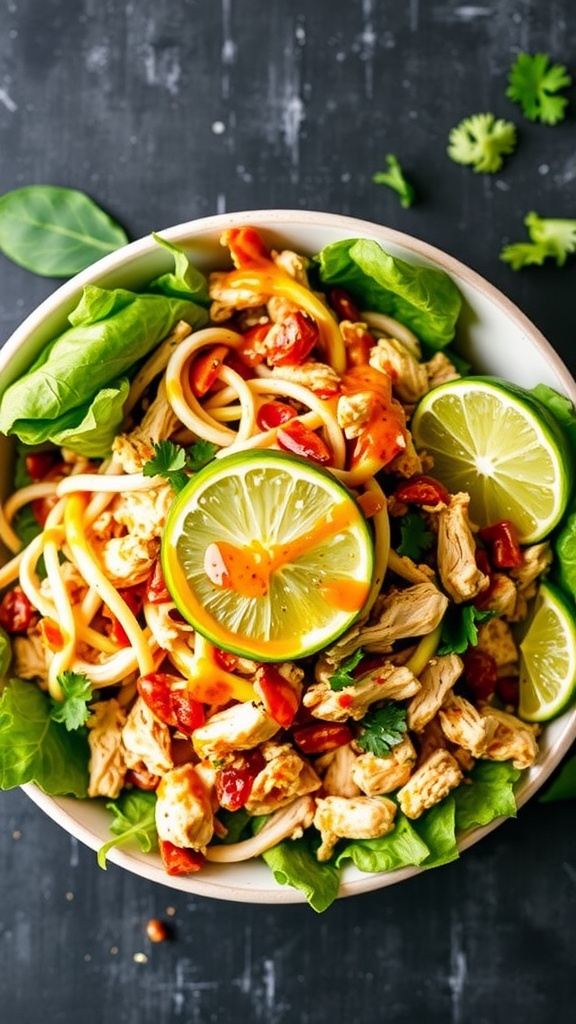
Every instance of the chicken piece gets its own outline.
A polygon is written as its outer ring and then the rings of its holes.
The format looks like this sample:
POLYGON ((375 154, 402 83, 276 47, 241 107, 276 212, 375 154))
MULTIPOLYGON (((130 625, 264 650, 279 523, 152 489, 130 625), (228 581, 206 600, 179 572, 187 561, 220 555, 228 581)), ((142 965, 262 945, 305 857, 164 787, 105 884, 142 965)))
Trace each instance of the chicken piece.
POLYGON ((417 694, 412 698, 407 707, 407 725, 411 731, 420 732, 434 717, 463 671, 463 662, 455 653, 432 658, 419 676, 421 687, 417 694))
POLYGON ((479 757, 484 754, 490 733, 486 719, 471 703, 461 696, 451 694, 438 713, 443 732, 450 742, 462 747, 475 757, 479 757))
POLYGON ((394 457, 384 468, 384 472, 388 474, 392 474, 401 476, 405 478, 409 478, 415 475, 425 473, 427 469, 425 462, 426 456, 421 455, 416 451, 411 434, 408 430, 405 434, 405 448, 394 457))
POLYGON ((309 287, 307 269, 311 262, 305 257, 290 250, 283 250, 281 251, 272 251, 271 255, 274 263, 282 269, 299 283, 305 287, 309 287))
POLYGON ((122 790, 126 772, 122 739, 122 732, 126 719, 125 713, 116 699, 98 702, 91 706, 91 714, 87 722, 88 732, 88 740, 90 751, 88 796, 116 798, 122 790))
POLYGON ((495 617, 482 623, 478 626, 477 648, 489 654, 494 660, 499 669, 515 664, 519 658, 519 652, 512 633, 511 627, 504 619, 495 617))
POLYGON ((510 576, 515 580, 520 591, 526 590, 549 569, 553 556, 551 546, 547 540, 524 548, 522 565, 510 569, 510 576))
POLYGON ((433 752, 438 749, 449 749, 449 743, 443 731, 438 714, 436 714, 424 727, 418 735, 418 751, 417 764, 419 765, 426 761, 433 752))
POLYGON ((295 840, 301 838, 307 828, 312 824, 315 810, 315 799, 307 794, 298 798, 291 803, 275 812, 268 818, 260 830, 248 839, 235 843, 220 844, 207 848, 206 859, 211 862, 224 863, 235 863, 252 859, 285 840, 295 840))
POLYGON ((252 815, 269 814, 292 802, 295 798, 318 790, 322 784, 320 779, 310 764, 299 755, 290 744, 267 742, 260 749, 266 762, 265 766, 255 778, 249 798, 245 805, 247 812, 252 815))
POLYGON ((420 363, 403 343, 394 338, 380 338, 375 347, 370 350, 369 364, 389 376, 392 380, 393 392, 403 404, 412 405, 418 401, 429 389, 427 370, 425 364, 420 363))
POLYGON ((272 378, 278 377, 286 381, 290 381, 308 388, 312 391, 324 394, 337 393, 339 388, 340 380, 339 375, 328 365, 314 360, 310 360, 298 365, 284 365, 280 367, 272 367, 272 378))
POLYGON ((353 767, 358 755, 350 744, 345 744, 315 760, 315 768, 322 777, 322 788, 324 794, 350 798, 360 795, 361 791, 357 784, 353 781, 352 775, 353 767))
POLYGON ((380 404, 378 397, 374 391, 361 391, 346 395, 341 395, 338 400, 337 411, 337 423, 343 431, 347 439, 353 439, 361 433, 372 419, 380 404))
POLYGON ((279 730, 278 724, 253 700, 236 704, 212 715, 206 723, 195 730, 192 738, 195 751, 201 760, 207 759, 213 761, 225 760, 236 751, 251 749, 272 738, 279 730))
POLYGON ((25 635, 14 635, 11 640, 12 648, 12 672, 15 677, 27 680, 45 680, 48 666, 47 652, 41 637, 37 631, 32 631, 25 635))
POLYGON ((406 784, 396 793, 401 810, 409 819, 417 819, 428 809, 436 804, 462 782, 463 776, 457 761, 447 750, 437 749, 417 769, 406 784))
POLYGON ((440 578, 445 589, 456 603, 472 599, 489 586, 490 579, 478 567, 476 561, 476 546, 471 526, 468 517, 469 495, 465 493, 459 493, 451 496, 449 504, 442 507, 438 513, 438 527, 437 556, 440 578))
POLYGON ((209 295, 211 300, 210 311, 210 318, 213 323, 219 323, 230 319, 237 310, 250 309, 266 305, 268 297, 266 293, 259 293, 247 287, 243 288, 231 287, 228 280, 229 272, 212 272, 209 277, 209 295))
POLYGON ((127 492, 115 500, 111 510, 115 522, 126 529, 131 536, 143 538, 156 537, 161 537, 169 510, 174 500, 174 492, 170 484, 166 483, 148 490, 127 492))
MULTIPOLYGON (((64 583, 68 596, 73 604, 79 603, 82 599, 86 592, 87 587, 83 577, 74 563, 69 561, 62 561, 59 566, 59 572, 60 580, 64 583)), ((40 590, 41 594, 51 600, 54 599, 50 582, 49 577, 45 577, 40 584, 40 590)))
POLYGON ((416 762, 416 751, 408 735, 401 742, 393 746, 388 757, 379 757, 370 752, 363 753, 358 756, 352 766, 352 780, 365 795, 372 796, 386 794, 394 791, 408 782, 416 762))
POLYGON ((214 818, 209 791, 192 764, 185 764, 170 771, 161 779, 156 791, 157 799, 155 810, 155 818, 159 839, 183 848, 192 848, 203 853, 214 835, 214 818))
POLYGON ((321 833, 322 842, 317 851, 317 859, 321 862, 329 860, 335 846, 340 838, 363 839, 379 838, 393 830, 396 808, 394 802, 384 797, 376 797, 360 796, 349 799, 337 795, 318 799, 313 824, 321 833))
POLYGON ((123 587, 132 586, 145 581, 148 577, 159 554, 160 544, 159 538, 144 539, 130 535, 119 537, 113 537, 100 546, 94 545, 105 573, 109 580, 117 587, 123 587))
POLYGON ((169 508, 173 500, 173 493, 169 484, 163 484, 145 491, 131 491, 118 495, 108 507, 93 523, 89 534, 91 543, 107 575, 116 586, 134 585, 144 581, 149 575, 160 551, 160 541, 169 508))
POLYGON ((117 435, 112 446, 113 462, 118 465, 127 473, 141 473, 145 463, 154 456, 153 444, 171 437, 181 424, 167 398, 164 380, 162 380, 155 397, 146 411, 140 423, 130 433, 117 435))
POLYGON ((124 759, 129 768, 138 768, 143 764, 148 771, 155 775, 163 775, 174 767, 171 752, 171 737, 169 727, 156 717, 142 698, 138 696, 128 715, 122 731, 122 740, 125 750, 124 759))
POLYGON ((524 769, 534 764, 538 756, 539 750, 536 736, 539 727, 529 725, 510 713, 495 708, 487 704, 481 704, 481 713, 487 721, 490 735, 482 756, 488 760, 503 761, 511 760, 515 768, 524 769))
POLYGON ((412 672, 406 666, 397 666, 391 663, 386 663, 358 678, 358 682, 338 690, 332 690, 328 681, 320 681, 311 685, 304 694, 302 702, 315 718, 333 722, 343 722, 350 718, 357 721, 361 720, 372 703, 386 699, 400 700, 408 698, 418 691, 420 684, 412 672))
POLYGON ((438 385, 447 381, 459 378, 461 376, 443 351, 437 351, 431 359, 424 364, 428 375, 428 390, 430 390, 438 385))
POLYGON ((448 605, 448 599, 432 582, 425 581, 405 588, 391 587, 376 603, 369 623, 355 625, 327 651, 329 661, 336 663, 348 657, 360 646, 366 651, 373 653, 386 653, 390 651, 393 644, 397 640, 426 635, 434 630, 440 623, 448 605))
POLYGON ((165 602, 145 602, 143 608, 145 620, 159 648, 168 651, 172 650, 175 645, 183 641, 188 643, 193 633, 193 628, 179 616, 173 617, 173 613, 177 613, 176 606, 172 601, 165 602))
POLYGON ((489 588, 482 592, 477 602, 477 606, 482 610, 494 611, 497 615, 504 616, 511 622, 522 616, 517 616, 518 596, 517 588, 513 580, 507 575, 503 573, 495 573, 491 575, 489 588))

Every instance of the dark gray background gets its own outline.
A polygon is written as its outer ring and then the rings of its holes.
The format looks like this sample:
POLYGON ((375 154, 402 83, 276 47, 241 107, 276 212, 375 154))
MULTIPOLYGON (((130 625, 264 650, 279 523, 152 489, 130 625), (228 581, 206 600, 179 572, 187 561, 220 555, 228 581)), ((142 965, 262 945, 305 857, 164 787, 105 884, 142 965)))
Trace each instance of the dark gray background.
MULTIPOLYGON (((533 208, 542 216, 576 217, 576 93, 566 122, 554 127, 528 123, 505 95, 507 71, 518 50, 547 52, 576 72, 576 7, 573 0, 487 0, 474 4, 419 0, 132 0, 2 0, 0 7, 0 193, 36 182, 84 189, 137 237, 185 220, 225 210, 290 207, 340 212, 368 218, 415 235, 470 264, 518 304, 544 332, 574 372, 574 262, 515 273, 498 259, 503 243, 524 239, 523 216, 533 208), (516 121, 520 145, 498 175, 477 175, 446 157, 448 130, 465 115, 488 110, 516 121), (403 211, 393 193, 371 181, 389 151, 397 154, 418 191, 418 205, 403 211)), ((0 796, 0 1016, 10 1022, 158 1024, 239 1020, 274 1024, 387 1021, 396 1024, 499 1024, 506 1021, 565 1024, 576 1020, 576 804, 531 804, 455 864, 371 895, 340 902, 320 918, 305 906, 253 907, 192 898, 141 881, 112 866, 103 874, 92 853, 69 838, 18 792, 0 796), (156 916, 172 921, 173 941, 152 947, 145 936, 145 921, 156 916)), ((0 258, 0 342, 57 283, 36 277, 0 258)))

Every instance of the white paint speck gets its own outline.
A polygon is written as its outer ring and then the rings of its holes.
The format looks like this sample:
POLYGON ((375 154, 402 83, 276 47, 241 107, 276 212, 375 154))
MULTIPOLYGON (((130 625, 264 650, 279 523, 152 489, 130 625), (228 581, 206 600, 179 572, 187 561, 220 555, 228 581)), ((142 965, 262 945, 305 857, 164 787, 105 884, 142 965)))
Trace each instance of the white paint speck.
POLYGON ((224 214, 226 211, 226 197, 224 193, 219 193, 217 196, 216 205, 216 209, 218 214, 224 214))
POLYGON ((545 164, 541 164, 538 168, 538 173, 543 176, 547 175, 548 174, 550 169, 549 165, 545 164))
POLYGON ((88 71, 93 72, 101 71, 107 67, 109 60, 109 50, 107 46, 103 45, 97 45, 92 47, 87 51, 86 58, 86 67, 88 71))
POLYGON ((455 11, 456 17, 463 21, 469 22, 479 18, 492 16, 493 11, 490 7, 486 7, 470 5, 464 5, 466 6, 457 7, 455 11))
POLYGON ((306 42, 306 31, 304 25, 297 25, 295 31, 295 38, 299 45, 304 46, 306 42))
POLYGON ((141 952, 137 952, 133 954, 133 962, 140 964, 146 964, 148 961, 148 957, 145 953, 141 952))
POLYGON ((18 109, 15 101, 11 97, 8 93, 6 89, 0 87, 0 102, 9 112, 14 113, 18 109))
POLYGON ((226 129, 224 122, 218 120, 213 122, 211 127, 213 134, 217 135, 221 135, 225 133, 226 129))
POLYGON ((462 1004, 467 978, 467 960, 462 937, 463 930, 460 922, 454 921, 451 926, 450 935, 450 971, 447 979, 451 994, 452 1006, 451 1024, 461 1024, 462 1019, 462 1004))

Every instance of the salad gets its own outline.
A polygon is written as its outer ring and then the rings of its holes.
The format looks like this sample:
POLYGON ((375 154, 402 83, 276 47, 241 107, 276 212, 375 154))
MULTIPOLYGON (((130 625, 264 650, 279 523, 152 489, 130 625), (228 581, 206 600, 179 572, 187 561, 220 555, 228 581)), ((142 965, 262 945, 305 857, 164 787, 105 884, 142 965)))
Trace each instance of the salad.
POLYGON ((573 697, 576 642, 571 600, 553 578, 572 484, 568 444, 559 420, 572 424, 569 403, 545 387, 528 394, 492 378, 475 378, 451 348, 462 301, 454 282, 441 270, 407 264, 366 239, 337 242, 312 259, 290 250, 272 251, 254 228, 240 227, 223 232, 231 267, 204 276, 173 245, 174 268, 137 293, 88 285, 66 329, 0 399, 0 431, 17 437, 14 490, 0 511, 0 538, 11 554, 0 573, 0 784, 4 788, 32 781, 47 793, 103 800, 110 809, 112 837, 98 856, 102 865, 111 846, 131 839, 159 852, 170 876, 203 870, 204 865, 263 857, 279 881, 301 888, 316 910, 335 899, 345 863, 376 873, 408 865, 436 866, 455 858, 460 833, 515 811, 514 783, 538 758, 541 723, 563 710, 573 697), (491 419, 508 427, 497 431, 507 459, 498 459, 485 425, 491 419))

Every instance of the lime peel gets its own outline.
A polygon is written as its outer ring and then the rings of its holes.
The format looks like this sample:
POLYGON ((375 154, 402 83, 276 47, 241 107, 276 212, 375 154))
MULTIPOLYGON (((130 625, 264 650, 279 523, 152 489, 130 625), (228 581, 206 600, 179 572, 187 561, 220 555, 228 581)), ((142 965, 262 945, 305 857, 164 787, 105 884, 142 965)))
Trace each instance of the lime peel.
POLYGON ((547 582, 541 582, 535 602, 532 616, 520 646, 520 688, 519 713, 521 718, 530 722, 544 722, 554 718, 567 708, 576 696, 576 624, 573 610, 559 589, 547 582))

